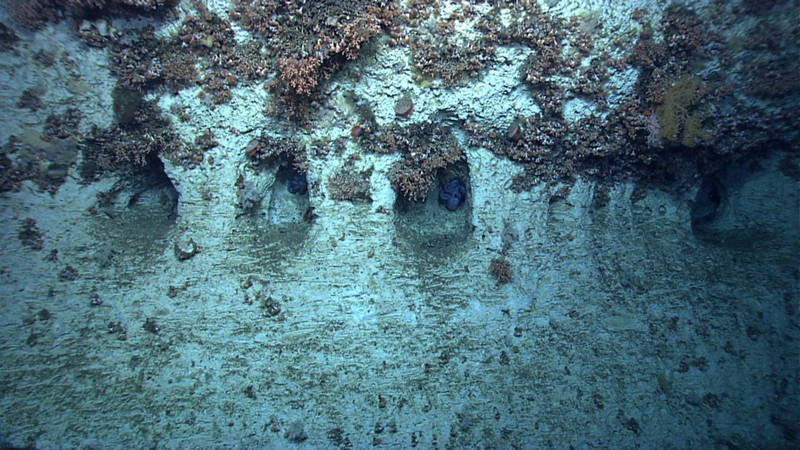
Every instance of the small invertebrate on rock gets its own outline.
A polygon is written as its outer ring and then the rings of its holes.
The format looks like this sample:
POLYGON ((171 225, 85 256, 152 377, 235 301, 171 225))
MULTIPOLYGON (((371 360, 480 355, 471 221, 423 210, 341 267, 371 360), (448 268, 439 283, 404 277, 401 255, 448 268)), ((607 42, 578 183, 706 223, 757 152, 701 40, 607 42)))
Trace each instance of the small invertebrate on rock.
POLYGON ((445 206, 450 211, 455 211, 465 200, 467 191, 465 186, 459 178, 454 178, 446 183, 440 188, 439 195, 439 202, 445 206))
POLYGON ((59 274, 59 281, 73 281, 78 278, 78 273, 76 269, 71 265, 67 265, 59 274))
POLYGON ((90 294, 90 306, 101 306, 103 303, 102 299, 99 296, 96 292, 94 292, 90 294))
POLYGON ((189 259, 195 256, 199 252, 199 248, 195 242, 190 238, 187 242, 183 243, 175 242, 174 247, 174 251, 176 258, 180 261, 184 261, 189 259))
POLYGON ((260 144, 261 144, 259 139, 252 139, 248 144, 245 149, 245 153, 247 157, 254 158, 258 152, 261 146, 260 144))
POLYGON ((281 311, 281 306, 280 302, 274 299, 270 296, 265 298, 261 297, 261 307, 268 316, 273 317, 277 316, 281 311))
POLYGON ((410 94, 405 94, 396 104, 394 108, 395 114, 402 117, 408 117, 411 113, 413 109, 413 102, 411 98, 410 94))
POLYGON ((352 127, 351 132, 351 136, 353 139, 357 139, 359 137, 363 134, 364 130, 361 126, 357 125, 356 125, 352 127))
POLYGON ((158 334, 160 330, 160 328, 154 318, 146 318, 146 320, 143 326, 143 329, 154 334, 158 334))
POLYGON ((522 121, 517 117, 511 124, 507 132, 507 138, 516 141, 520 139, 522 130, 522 121))

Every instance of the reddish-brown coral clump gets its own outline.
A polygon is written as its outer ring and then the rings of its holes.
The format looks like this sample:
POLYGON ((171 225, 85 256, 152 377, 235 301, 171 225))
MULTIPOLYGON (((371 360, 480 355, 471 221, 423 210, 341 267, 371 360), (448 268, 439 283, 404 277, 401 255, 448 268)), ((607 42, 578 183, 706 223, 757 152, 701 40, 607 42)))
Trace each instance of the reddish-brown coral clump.
POLYGON ((255 40, 242 44, 236 41, 230 23, 208 10, 202 2, 194 1, 195 11, 182 21, 177 37, 169 40, 157 38, 152 28, 145 28, 140 32, 137 40, 112 40, 111 45, 112 70, 119 78, 120 85, 144 90, 164 85, 176 90, 198 82, 204 89, 202 95, 209 94, 214 104, 227 103, 233 96, 232 89, 243 81, 266 77, 271 71, 267 59, 262 53, 262 44, 255 40), (200 77, 195 67, 199 61, 204 64, 204 77, 200 77))
POLYGON ((306 147, 293 139, 285 138, 278 138, 264 135, 260 138, 254 139, 249 142, 245 149, 246 155, 256 164, 260 164, 273 165, 283 163, 288 163, 296 170, 300 172, 305 172, 308 168, 308 155, 306 147))
POLYGON ((300 115, 304 109, 297 106, 312 97, 320 81, 328 77, 345 61, 355 59, 360 53, 363 46, 383 29, 391 26, 397 13, 393 2, 386 0, 360 0, 352 2, 324 2, 312 3, 271 0, 236 0, 231 17, 239 22, 247 29, 258 32, 267 41, 264 49, 268 57, 275 62, 273 66, 280 75, 269 87, 290 110, 293 115, 300 115))
POLYGON ((476 76, 479 71, 492 61, 496 48, 493 44, 495 36, 487 33, 474 36, 458 33, 456 29, 475 19, 476 13, 470 2, 455 3, 456 9, 447 13, 443 13, 438 2, 430 0, 412 0, 407 3, 405 27, 402 34, 393 37, 390 42, 407 44, 412 52, 414 65, 420 75, 418 81, 435 78, 450 86, 466 81, 470 76, 476 76))
POLYGON ((55 21, 62 17, 64 11, 70 10, 75 17, 84 17, 98 12, 107 13, 116 13, 132 11, 137 12, 151 12, 164 7, 170 8, 178 2, 174 0, 10 0, 9 8, 22 25, 34 29, 41 28, 45 23, 55 21))
POLYGON ((394 190, 410 201, 424 201, 438 174, 443 170, 464 158, 464 151, 449 129, 429 124, 404 127, 394 126, 383 127, 365 137, 361 144, 365 150, 380 153, 401 153, 402 157, 390 170, 389 177, 394 190))
POLYGON ((319 81, 320 74, 320 70, 322 62, 319 58, 309 57, 300 59, 292 58, 280 58, 279 65, 280 79, 289 90, 294 93, 301 96, 309 96, 316 87, 319 81))
POLYGON ((327 184, 327 188, 331 198, 335 200, 356 201, 371 201, 370 193, 371 187, 370 180, 373 170, 371 167, 365 170, 358 171, 355 166, 355 160, 351 158, 346 161, 343 167, 332 174, 328 179, 327 184))
POLYGON ((513 275, 513 271, 510 263, 504 256, 500 256, 491 260, 489 268, 489 273, 497 279, 498 284, 502 284, 506 283, 510 281, 513 275))

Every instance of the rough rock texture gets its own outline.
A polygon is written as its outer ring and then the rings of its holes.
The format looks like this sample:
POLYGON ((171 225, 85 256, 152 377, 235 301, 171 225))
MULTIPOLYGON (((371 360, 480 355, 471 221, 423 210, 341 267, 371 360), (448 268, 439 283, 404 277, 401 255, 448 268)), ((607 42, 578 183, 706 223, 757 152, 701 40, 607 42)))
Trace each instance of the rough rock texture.
MULTIPOLYGON (((83 177, 75 164, 51 193, 25 173, 0 198, 0 418, 0 439, 20 447, 283 447, 292 442, 315 447, 517 447, 796 447, 800 313, 800 158, 783 139, 719 170, 660 184, 626 178, 602 179, 579 169, 571 179, 528 179, 528 189, 510 189, 516 176, 532 173, 527 165, 502 156, 464 126, 466 121, 503 137, 516 118, 538 116, 544 109, 519 76, 530 50, 518 44, 497 47, 495 61, 463 85, 445 86, 438 80, 417 80, 409 50, 379 35, 370 49, 322 82, 305 124, 265 113, 274 99, 263 80, 237 81, 227 102, 215 103, 202 94, 208 85, 155 86, 145 96, 176 138, 140 167, 83 177), (435 186, 425 202, 405 202, 393 191, 388 174, 403 154, 363 151, 355 124, 377 133, 389 124, 450 126, 466 157, 450 169, 467 181, 467 201, 454 212, 439 206, 435 186), (254 138, 269 145, 288 141, 307 169, 308 195, 288 193, 291 160, 257 161, 247 153, 254 138), (350 202, 329 191, 332 178, 345 167, 368 178, 369 200, 350 202), (508 260, 513 276, 504 284, 489 272, 492 260, 508 260), (415 103, 408 118, 395 117, 396 101, 410 93, 415 103), (204 152, 186 156, 204 135, 204 152), (197 245, 191 258, 180 251, 197 245)), ((19 28, 15 50, 2 52, 0 74, 11 88, 2 92, 0 142, 23 140, 2 154, 17 163, 27 151, 39 156, 48 116, 76 107, 83 117, 70 138, 92 135, 92 126, 113 129, 111 47, 88 50, 63 21, 35 33, 19 28), (39 111, 16 106, 23 89, 47 85, 39 111), (36 70, 35 56, 41 47, 56 55, 53 66, 36 70)), ((667 5, 634 0, 622 1, 550 1, 552 14, 593 13, 606 30, 594 47, 636 35, 630 15, 641 6, 655 22, 667 5)), ((622 106, 637 88, 639 69, 626 68, 610 77, 607 105, 622 106)), ((606 107, 595 100, 577 97, 565 102, 564 123, 574 124, 606 107)), ((179 35, 179 22, 196 11, 190 2, 179 5, 175 19, 153 22, 157 36, 179 35)), ((113 20, 120 33, 141 30, 147 19, 113 20)), ((209 10, 227 18, 228 2, 212 1, 209 10)), ((127 136, 149 139, 146 128, 125 130, 127 136)), ((248 34, 233 21, 233 32, 240 38, 248 34)), ((781 109, 775 98, 765 116, 781 109)), ((216 64, 202 54, 198 64, 216 64)))

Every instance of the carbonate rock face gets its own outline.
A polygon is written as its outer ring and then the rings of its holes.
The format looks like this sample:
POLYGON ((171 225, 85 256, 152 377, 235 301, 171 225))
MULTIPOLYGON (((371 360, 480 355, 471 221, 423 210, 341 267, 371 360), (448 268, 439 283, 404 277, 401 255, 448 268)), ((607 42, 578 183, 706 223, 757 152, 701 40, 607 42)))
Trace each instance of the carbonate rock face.
POLYGON ((282 448, 291 445, 352 448, 741 447, 791 448, 799 446, 796 342, 800 339, 800 159, 798 155, 797 2, 504 1, 479 2, 359 0, 352 2, 240 1, 159 2, 10 2, 0 13, 0 298, 0 443, 16 447, 282 448))

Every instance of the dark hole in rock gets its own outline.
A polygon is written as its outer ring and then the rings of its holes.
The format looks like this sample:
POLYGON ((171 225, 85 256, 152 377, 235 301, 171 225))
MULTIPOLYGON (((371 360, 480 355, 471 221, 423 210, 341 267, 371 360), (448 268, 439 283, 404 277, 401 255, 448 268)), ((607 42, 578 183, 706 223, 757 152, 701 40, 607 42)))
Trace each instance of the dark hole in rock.
POLYGON ((264 194, 259 194, 257 204, 254 204, 252 213, 241 217, 245 218, 247 225, 238 230, 234 240, 262 264, 278 266, 290 255, 299 254, 308 236, 314 214, 311 202, 310 184, 306 172, 295 169, 288 161, 283 161, 274 174, 274 181, 266 185, 264 194))
POLYGON ((780 245, 788 251, 799 240, 797 205, 799 195, 796 182, 781 172, 782 151, 757 157, 753 156, 731 162, 727 167, 703 178, 694 199, 689 203, 691 228, 694 235, 702 241, 731 248, 752 251, 766 245, 780 245))
POLYGON ((691 205, 691 220, 692 228, 695 233, 703 231, 704 226, 710 223, 722 215, 727 198, 727 192, 721 181, 717 177, 712 175, 707 175, 703 180, 694 200, 691 205))
POLYGON ((401 242, 413 251, 427 256, 448 257, 464 248, 472 233, 472 209, 469 182, 469 167, 466 161, 459 161, 439 171, 433 185, 429 188, 424 201, 412 201, 401 195, 397 195, 395 205, 395 227, 401 242))
POLYGON ((272 187, 269 201, 266 205, 266 212, 267 222, 272 225, 281 225, 294 226, 303 222, 303 216, 310 205, 309 193, 309 183, 306 172, 300 171, 288 164, 280 166, 275 176, 275 182, 272 187))
POLYGON ((93 208, 96 218, 90 232, 96 243, 93 258, 101 270, 114 266, 117 270, 116 275, 123 279, 152 262, 154 257, 163 253, 165 246, 169 245, 167 236, 177 217, 179 194, 165 170, 162 162, 155 153, 147 156, 145 165, 121 175, 120 179, 109 190, 99 192, 93 208))
POLYGON ((179 194, 165 171, 163 161, 154 153, 146 155, 146 164, 133 172, 133 194, 128 198, 127 205, 128 208, 136 207, 146 199, 147 201, 157 205, 173 220, 177 213, 178 200, 179 194))

